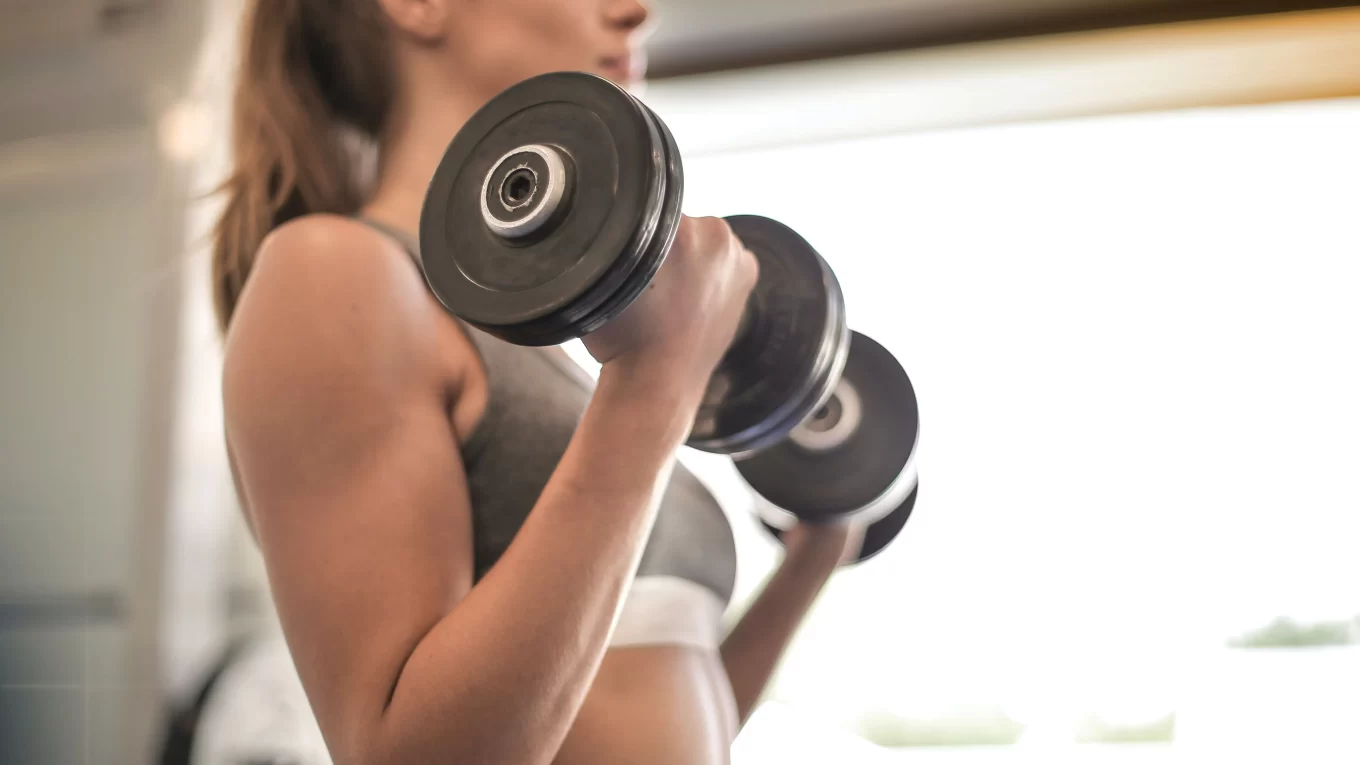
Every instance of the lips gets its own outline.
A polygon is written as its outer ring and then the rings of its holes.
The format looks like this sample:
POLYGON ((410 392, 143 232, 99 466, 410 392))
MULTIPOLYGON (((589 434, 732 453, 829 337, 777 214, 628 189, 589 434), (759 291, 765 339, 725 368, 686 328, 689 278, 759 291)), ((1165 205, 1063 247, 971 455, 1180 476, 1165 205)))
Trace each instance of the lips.
POLYGON ((601 59, 601 68, 612 78, 620 82, 631 82, 641 79, 642 73, 642 57, 633 55, 627 54, 625 55, 601 59))

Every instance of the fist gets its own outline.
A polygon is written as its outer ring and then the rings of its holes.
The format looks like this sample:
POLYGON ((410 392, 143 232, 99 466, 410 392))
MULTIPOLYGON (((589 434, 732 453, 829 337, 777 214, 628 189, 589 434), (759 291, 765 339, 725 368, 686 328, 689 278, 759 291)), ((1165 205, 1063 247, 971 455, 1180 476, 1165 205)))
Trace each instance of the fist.
POLYGON ((852 521, 814 524, 800 523, 783 534, 783 542, 788 558, 834 568, 856 561, 863 546, 865 527, 852 521))

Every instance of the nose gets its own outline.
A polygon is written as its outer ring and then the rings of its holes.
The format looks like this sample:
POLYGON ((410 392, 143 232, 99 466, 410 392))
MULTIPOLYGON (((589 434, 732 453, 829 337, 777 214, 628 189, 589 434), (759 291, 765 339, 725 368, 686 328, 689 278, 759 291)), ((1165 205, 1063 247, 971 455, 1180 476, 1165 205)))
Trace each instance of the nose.
POLYGON ((648 6, 639 0, 614 0, 608 4, 606 17, 610 25, 622 31, 631 33, 642 27, 651 15, 648 6))

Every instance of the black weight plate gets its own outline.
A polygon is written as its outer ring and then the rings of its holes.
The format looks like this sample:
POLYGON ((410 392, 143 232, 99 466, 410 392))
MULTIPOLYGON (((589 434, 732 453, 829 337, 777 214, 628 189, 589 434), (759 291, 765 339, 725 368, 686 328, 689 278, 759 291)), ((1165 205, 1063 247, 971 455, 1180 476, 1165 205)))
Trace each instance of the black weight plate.
POLYGON ((919 487, 919 481, 905 501, 886 516, 873 524, 866 530, 857 562, 863 562, 882 552, 903 530, 910 517, 916 503, 919 487))
POLYGON ((623 312, 647 287, 662 264, 676 236, 681 217, 684 183, 680 152, 666 124, 646 106, 639 103, 640 108, 658 132, 664 154, 665 177, 658 219, 646 249, 637 260, 633 270, 616 290, 591 314, 580 319, 576 323, 582 334, 588 334, 623 312))
POLYGON ((748 304, 746 324, 713 375, 687 445, 699 450, 736 455, 757 451, 777 442, 826 401, 845 363, 849 342, 843 295, 834 273, 812 246, 789 227, 765 217, 743 215, 726 218, 734 233, 755 256, 761 272, 748 304))
POLYGON ((554 345, 584 334, 576 323, 596 312, 638 265, 656 233, 667 173, 664 142, 655 126, 632 96, 604 78, 584 73, 562 72, 532 78, 507 89, 478 111, 451 142, 432 179, 422 211, 420 242, 426 277, 434 293, 451 313, 500 338, 525 345, 554 345), (566 155, 574 173, 572 195, 554 227, 523 240, 506 240, 495 233, 482 221, 481 198, 486 176, 501 158, 518 147, 534 144, 550 145, 566 155))
POLYGON ((907 374, 890 352, 864 334, 852 332, 849 354, 842 377, 857 393, 861 412, 858 425, 841 444, 822 451, 812 451, 789 439, 736 462, 737 469, 750 486, 770 503, 798 517, 814 521, 859 511, 877 502, 905 470, 914 455, 919 432, 919 413, 915 390, 907 374))
MULTIPOLYGON (((860 550, 855 562, 862 563, 878 555, 901 533, 910 517, 916 503, 919 486, 919 482, 903 502, 881 519, 871 524, 865 531, 860 550)), ((777 540, 782 541, 784 531, 766 522, 762 522, 762 526, 777 540)))

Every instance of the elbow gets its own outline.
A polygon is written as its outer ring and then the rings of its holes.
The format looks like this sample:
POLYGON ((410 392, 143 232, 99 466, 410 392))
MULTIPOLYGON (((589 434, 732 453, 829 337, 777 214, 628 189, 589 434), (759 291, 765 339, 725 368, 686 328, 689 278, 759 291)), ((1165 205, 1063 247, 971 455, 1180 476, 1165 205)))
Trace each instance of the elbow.
POLYGON ((432 762, 460 762, 465 760, 451 758, 451 751, 432 756, 432 742, 421 741, 426 737, 408 732, 403 735, 392 735, 383 730, 383 722, 365 730, 345 732, 344 737, 330 753, 334 765, 428 765, 432 762))
POLYGON ((371 729, 365 730, 351 729, 342 733, 343 738, 332 743, 328 740, 329 755, 334 765, 385 765, 399 762, 390 749, 381 739, 376 730, 371 729))
POLYGON ((399 740, 390 740, 371 731, 370 734, 352 736, 330 751, 330 756, 334 765, 427 765, 431 762, 444 761, 453 761, 446 757, 417 757, 416 752, 419 748, 412 739, 404 743, 399 740))
POLYGON ((429 765, 436 762, 479 763, 505 763, 509 765, 523 765, 522 761, 507 756, 505 741, 497 741, 491 731, 473 731, 453 732, 456 723, 440 728, 434 735, 409 732, 401 733, 381 730, 381 726, 356 734, 345 733, 345 738, 337 742, 330 753, 334 765, 429 765))
POLYGON ((418 741, 422 737, 409 731, 401 731, 390 714, 383 714, 374 720, 345 726, 336 737, 327 736, 329 752, 333 765, 414 765, 444 758, 417 757, 418 741))

